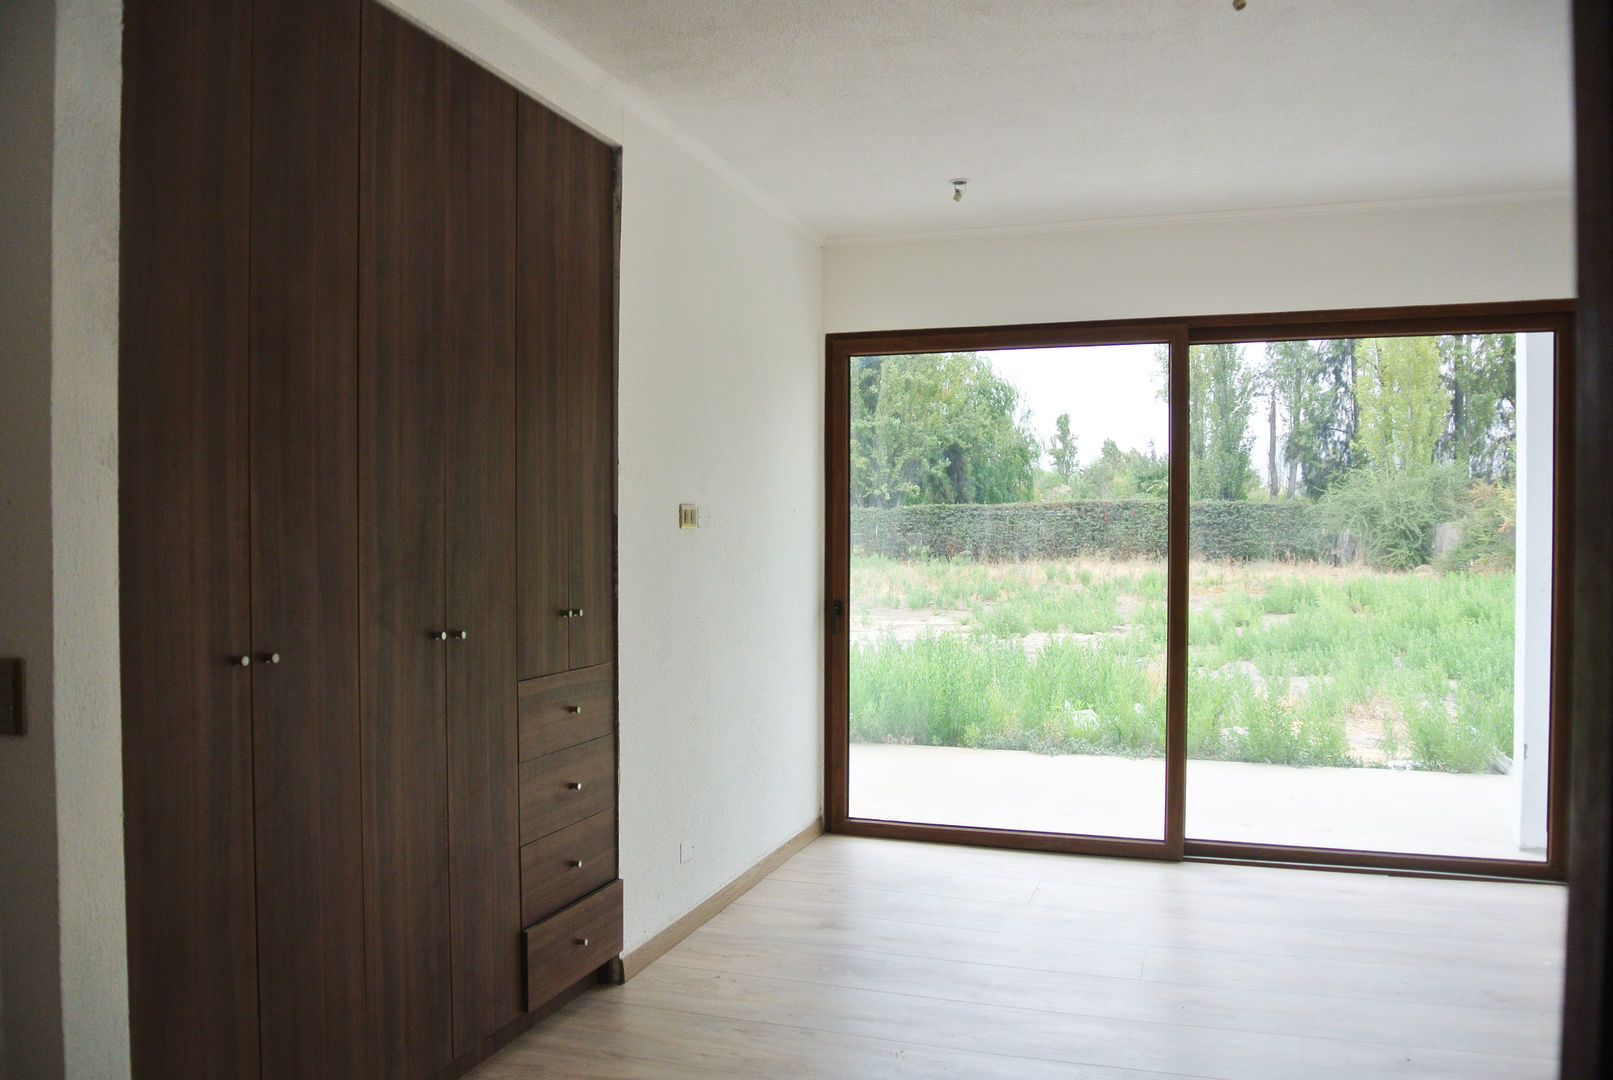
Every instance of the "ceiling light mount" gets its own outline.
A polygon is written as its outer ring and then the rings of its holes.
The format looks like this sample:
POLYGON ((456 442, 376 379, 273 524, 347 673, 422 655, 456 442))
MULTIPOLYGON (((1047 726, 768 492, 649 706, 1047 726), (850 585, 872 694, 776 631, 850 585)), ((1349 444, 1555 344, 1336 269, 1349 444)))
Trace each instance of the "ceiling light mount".
POLYGON ((968 182, 967 178, 956 178, 951 181, 953 189, 953 202, 962 202, 968 182))
POLYGON ((1237 11, 1241 11, 1245 9, 1247 0, 1232 0, 1233 9, 1237 11))

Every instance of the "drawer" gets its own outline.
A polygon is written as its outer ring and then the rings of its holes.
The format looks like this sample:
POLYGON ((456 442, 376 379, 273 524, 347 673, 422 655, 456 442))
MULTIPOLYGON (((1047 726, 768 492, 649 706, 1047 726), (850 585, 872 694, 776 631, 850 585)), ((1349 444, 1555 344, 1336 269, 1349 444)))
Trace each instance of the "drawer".
POLYGON ((616 813, 613 809, 593 816, 525 845, 521 851, 522 925, 536 922, 614 879, 617 875, 616 838, 616 813))
POLYGON ((622 947, 622 882, 615 880, 591 895, 524 930, 527 965, 527 1011, 532 1011, 618 955, 622 947))
POLYGON ((525 844, 614 807, 616 800, 616 769, 614 737, 609 736, 520 763, 520 784, 521 844, 525 844))
POLYGON ((613 665, 607 664, 518 683, 518 729, 519 759, 524 761, 614 733, 615 727, 613 665))

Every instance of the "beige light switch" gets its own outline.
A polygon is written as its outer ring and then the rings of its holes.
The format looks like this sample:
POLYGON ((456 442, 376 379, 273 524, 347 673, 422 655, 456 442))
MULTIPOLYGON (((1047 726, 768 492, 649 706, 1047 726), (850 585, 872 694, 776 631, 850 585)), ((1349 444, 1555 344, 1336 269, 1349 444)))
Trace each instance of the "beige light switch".
POLYGON ((695 504, 679 504, 679 525, 681 529, 694 529, 699 527, 698 508, 695 504))

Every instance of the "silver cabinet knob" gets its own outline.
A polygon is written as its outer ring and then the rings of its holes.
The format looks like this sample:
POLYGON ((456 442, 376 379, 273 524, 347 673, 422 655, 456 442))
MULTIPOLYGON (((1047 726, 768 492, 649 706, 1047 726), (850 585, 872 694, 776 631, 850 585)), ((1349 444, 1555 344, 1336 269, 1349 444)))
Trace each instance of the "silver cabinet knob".
POLYGON ((581 714, 582 710, 582 705, 570 705, 566 707, 566 713, 574 715, 581 714))
POLYGON ((231 657, 230 664, 245 667, 250 665, 252 661, 250 655, 239 655, 241 656, 231 657))
POLYGON ((445 629, 444 631, 440 631, 432 635, 436 640, 445 641, 449 640, 449 633, 445 629))
POLYGON ((575 859, 573 860, 568 860, 568 865, 574 869, 583 869, 584 861, 580 859, 575 859))
POLYGON ((451 636, 459 640, 463 640, 468 639, 468 631, 463 629, 451 632, 451 636))
POLYGON ((263 659, 270 664, 279 664, 281 660, 280 654, 278 652, 274 652, 265 655, 263 659))
POLYGON ((586 947, 589 943, 589 939, 585 937, 575 939, 575 942, 578 947, 586 947))
POLYGON ((579 781, 575 781, 566 783, 566 788, 576 791, 581 791, 583 788, 583 783, 579 781))

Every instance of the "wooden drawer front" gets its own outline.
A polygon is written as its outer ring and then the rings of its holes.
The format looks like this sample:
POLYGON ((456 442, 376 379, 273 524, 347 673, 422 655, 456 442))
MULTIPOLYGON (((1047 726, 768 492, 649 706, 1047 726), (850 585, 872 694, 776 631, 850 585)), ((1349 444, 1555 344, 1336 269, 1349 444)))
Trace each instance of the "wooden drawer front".
POLYGON ((615 806, 616 782, 614 737, 609 736, 522 763, 520 769, 521 844, 529 843, 615 806))
POLYGON ((617 877, 616 838, 616 813, 609 809, 524 846, 521 853, 522 924, 536 922, 617 877))
POLYGON ((527 965, 527 1011, 531 1011, 618 955, 622 947, 622 882, 616 880, 584 899, 525 930, 527 965))
POLYGON ((519 758, 524 761, 614 733, 615 723, 613 665, 606 664, 542 678, 523 681, 518 684, 519 758))

